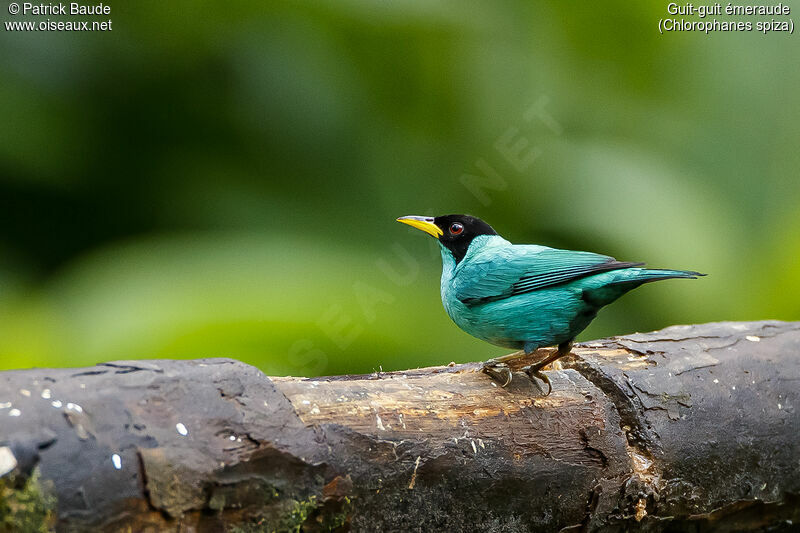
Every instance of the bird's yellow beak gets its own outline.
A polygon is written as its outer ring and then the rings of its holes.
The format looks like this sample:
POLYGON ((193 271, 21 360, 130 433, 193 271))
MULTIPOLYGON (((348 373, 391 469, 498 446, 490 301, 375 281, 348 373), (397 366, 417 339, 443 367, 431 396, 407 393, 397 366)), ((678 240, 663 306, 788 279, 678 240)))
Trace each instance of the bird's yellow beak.
POLYGON ((443 232, 439 227, 435 225, 433 217, 409 216, 398 217, 397 221, 408 225, 425 232, 436 238, 444 234, 443 232))

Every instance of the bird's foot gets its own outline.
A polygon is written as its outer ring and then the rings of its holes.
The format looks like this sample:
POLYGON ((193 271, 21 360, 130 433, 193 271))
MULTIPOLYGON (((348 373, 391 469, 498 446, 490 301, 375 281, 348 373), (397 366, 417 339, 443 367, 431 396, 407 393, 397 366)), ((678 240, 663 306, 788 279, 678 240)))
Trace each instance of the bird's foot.
POLYGON ((547 385, 548 389, 544 396, 547 396, 551 393, 552 389, 551 383, 549 379, 545 374, 541 372, 541 368, 546 365, 537 364, 524 367, 522 369, 528 376, 530 380, 535 382, 535 378, 537 378, 547 385))
POLYGON ((483 369, 482 370, 503 387, 505 387, 511 383, 513 375, 510 369, 506 363, 493 359, 484 363, 483 369))

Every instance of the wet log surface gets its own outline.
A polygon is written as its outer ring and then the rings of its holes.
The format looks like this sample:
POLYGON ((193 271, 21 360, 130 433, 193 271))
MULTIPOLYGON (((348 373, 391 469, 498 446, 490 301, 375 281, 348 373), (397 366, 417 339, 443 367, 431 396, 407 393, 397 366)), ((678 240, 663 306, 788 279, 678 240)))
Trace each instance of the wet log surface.
POLYGON ((401 531, 792 531, 800 519, 800 324, 770 321, 682 326, 577 345, 561 370, 549 371, 554 391, 547 397, 521 373, 503 390, 472 364, 358 376, 315 378, 269 378, 253 367, 228 359, 114 362, 83 369, 38 369, 0 373, 0 531, 11 531, 22 522, 69 531, 401 531))

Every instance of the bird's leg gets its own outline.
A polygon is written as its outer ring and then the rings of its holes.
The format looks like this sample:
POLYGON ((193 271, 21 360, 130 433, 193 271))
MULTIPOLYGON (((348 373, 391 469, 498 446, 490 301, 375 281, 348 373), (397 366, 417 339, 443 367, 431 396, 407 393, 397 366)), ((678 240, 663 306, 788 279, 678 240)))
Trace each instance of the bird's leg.
POLYGON ((532 381, 535 377, 547 384, 548 390, 545 396, 549 395, 552 389, 552 388, 549 378, 540 370, 544 367, 562 357, 570 353, 573 343, 571 340, 558 345, 558 348, 550 355, 538 363, 522 368, 532 381))
POLYGON ((520 358, 527 354, 523 351, 494 358, 489 360, 484 363, 483 370, 486 373, 496 381, 503 387, 505 387, 512 381, 512 373, 506 362, 509 361, 520 358))

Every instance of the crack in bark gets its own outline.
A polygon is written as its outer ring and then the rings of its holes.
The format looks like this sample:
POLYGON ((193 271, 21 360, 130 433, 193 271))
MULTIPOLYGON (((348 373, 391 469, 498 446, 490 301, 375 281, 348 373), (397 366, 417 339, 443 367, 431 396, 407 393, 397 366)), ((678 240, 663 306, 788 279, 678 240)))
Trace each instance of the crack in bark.
POLYGON ((639 402, 635 394, 629 395, 619 388, 612 377, 603 374, 601 370, 582 360, 576 360, 574 367, 581 375, 602 391, 615 407, 620 418, 620 426, 631 446, 642 449, 646 455, 650 455, 649 448, 658 446, 650 435, 648 430, 637 415, 637 411, 646 409, 641 405, 635 405, 639 402))
MULTIPOLYGON (((109 372, 106 370, 89 370, 91 371, 86 371, 77 373, 70 376, 72 378, 84 376, 93 376, 106 374, 109 372)), ((52 381, 55 382, 55 380, 52 381)))
MULTIPOLYGON (((655 463, 651 449, 657 449, 657 444, 637 414, 646 410, 635 394, 629 395, 617 385, 613 378, 607 375, 587 361, 576 359, 573 367, 585 378, 596 386, 613 405, 619 416, 619 425, 626 439, 626 449, 633 473, 623 485, 624 493, 636 492, 630 515, 638 522, 647 515, 647 503, 657 497, 661 487, 661 476, 655 469, 655 463)), ((589 495, 587 503, 587 513, 582 523, 561 531, 588 531, 602 495, 602 480, 589 495)), ((584 444, 590 450, 585 434, 580 433, 584 444)), ((607 463, 605 457, 601 457, 604 467, 607 463)), ((631 383, 626 379, 625 383, 630 387, 631 383)))
POLYGON ((139 449, 137 447, 136 454, 138 465, 138 469, 140 477, 143 500, 146 501, 151 510, 159 511, 152 501, 150 491, 148 485, 148 478, 146 469, 144 459, 139 449))

